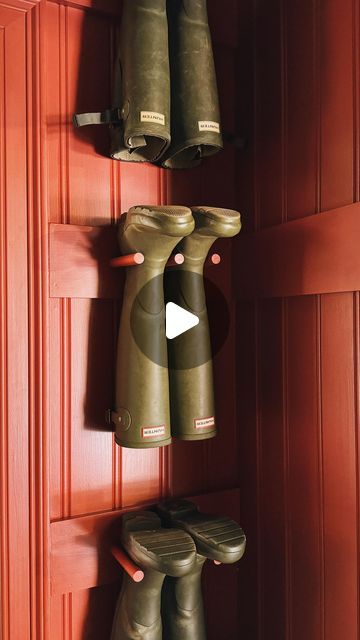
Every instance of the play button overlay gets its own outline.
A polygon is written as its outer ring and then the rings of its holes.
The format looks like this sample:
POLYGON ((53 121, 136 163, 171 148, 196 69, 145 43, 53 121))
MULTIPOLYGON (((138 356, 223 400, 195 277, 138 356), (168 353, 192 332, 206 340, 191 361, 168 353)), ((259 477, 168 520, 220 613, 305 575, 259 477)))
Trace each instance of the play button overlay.
MULTIPOLYGON (((229 307, 226 298, 220 289, 211 279, 185 269, 173 268, 166 270, 165 274, 151 278, 138 292, 131 305, 130 320, 132 336, 141 353, 160 366, 174 370, 184 370, 196 368, 211 360, 223 346, 228 336, 230 321, 229 307)), ((140 355, 138 367, 142 366, 140 355)))
POLYGON ((170 341, 183 334, 199 324, 200 321, 198 316, 184 309, 178 305, 172 302, 166 303, 166 336, 170 341))

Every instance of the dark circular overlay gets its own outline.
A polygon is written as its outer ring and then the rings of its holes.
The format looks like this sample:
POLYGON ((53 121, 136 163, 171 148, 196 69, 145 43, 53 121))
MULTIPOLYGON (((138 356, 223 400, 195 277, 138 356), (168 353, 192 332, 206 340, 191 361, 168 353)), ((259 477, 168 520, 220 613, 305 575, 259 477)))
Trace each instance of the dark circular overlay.
POLYGON ((229 332, 230 318, 228 303, 220 289, 210 280, 203 276, 184 269, 173 269, 166 270, 164 278, 160 275, 153 278, 142 288, 132 306, 130 321, 132 334, 136 343, 143 354, 157 364, 175 370, 186 370, 201 366, 212 359, 218 352, 226 341, 229 332), (199 324, 171 340, 166 340, 165 305, 170 301, 199 317, 199 324))

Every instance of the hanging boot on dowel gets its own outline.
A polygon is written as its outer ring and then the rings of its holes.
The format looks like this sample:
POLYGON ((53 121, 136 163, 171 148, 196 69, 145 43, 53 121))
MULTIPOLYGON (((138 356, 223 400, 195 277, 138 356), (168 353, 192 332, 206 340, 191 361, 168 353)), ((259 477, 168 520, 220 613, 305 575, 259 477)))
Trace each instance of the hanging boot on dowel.
POLYGON ((124 0, 119 43, 115 65, 113 97, 113 109, 103 113, 75 114, 74 119, 75 126, 107 123, 111 124, 111 148, 110 155, 115 159, 136 162, 156 162, 163 154, 170 143, 170 89, 167 17, 166 12, 166 0, 124 0))
POLYGON ((229 518, 200 513, 194 503, 183 500, 169 500, 157 506, 157 510, 165 526, 186 531, 193 538, 197 552, 197 560, 193 569, 184 576, 179 578, 167 577, 164 582, 162 601, 162 612, 164 632, 164 640, 206 640, 206 631, 201 582, 202 570, 206 559, 210 559, 219 563, 229 564, 237 562, 244 554, 246 543, 246 539, 243 531, 237 523, 229 518))
POLYGON ((122 255, 140 252, 145 256, 145 263, 131 267, 127 271, 119 331, 116 377, 116 407, 112 414, 112 420, 116 427, 115 438, 118 444, 126 447, 141 448, 163 446, 171 443, 170 424, 169 391, 163 281, 164 269, 170 255, 180 239, 193 231, 194 222, 190 209, 183 207, 139 206, 131 208, 122 218, 119 228, 119 238, 122 255))
POLYGON ((219 101, 211 38, 208 21, 206 0, 168 0, 169 41, 171 86, 171 144, 161 161, 162 166, 173 169, 189 168, 200 164, 202 158, 217 153, 223 146, 221 131, 219 101))
POLYGON ((235 236, 241 229, 240 213, 231 210, 207 207, 193 207, 192 211, 195 221, 195 230, 178 244, 178 249, 185 257, 184 263, 166 274, 165 282, 167 299, 199 317, 199 324, 181 335, 170 341, 168 345, 171 406, 171 423, 172 435, 183 440, 200 440, 210 438, 216 435, 212 357, 203 275, 204 265, 209 251, 216 239, 235 236))
POLYGON ((160 519, 155 513, 142 511, 126 514, 122 519, 122 544, 132 560, 143 570, 144 578, 141 582, 134 582, 128 575, 124 574, 122 587, 115 613, 113 624, 111 640, 162 640, 161 601, 161 595, 162 587, 165 576, 181 577, 193 569, 196 561, 196 549, 191 537, 185 531, 174 529, 170 530, 162 528, 160 519))

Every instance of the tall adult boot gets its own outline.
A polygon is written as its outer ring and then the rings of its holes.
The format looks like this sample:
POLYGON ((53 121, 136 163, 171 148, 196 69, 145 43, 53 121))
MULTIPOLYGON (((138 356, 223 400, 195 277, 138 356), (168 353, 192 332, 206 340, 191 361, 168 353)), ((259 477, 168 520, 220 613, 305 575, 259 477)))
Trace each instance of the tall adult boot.
POLYGON ((217 238, 231 237, 239 233, 241 226, 240 213, 231 210, 207 207, 193 207, 192 211, 195 221, 195 229, 191 235, 183 239, 177 248, 185 257, 185 262, 167 275, 165 280, 167 298, 199 317, 200 321, 198 325, 169 342, 168 348, 171 407, 171 423, 172 435, 184 440, 199 440, 214 437, 217 433, 215 415, 212 356, 203 275, 204 264, 209 250, 217 238))
POLYGON ((111 640, 162 640, 161 601, 161 591, 165 576, 180 577, 193 570, 196 560, 196 553, 195 546, 190 536, 185 531, 173 529, 162 529, 160 519, 155 513, 143 511, 125 514, 122 520, 122 544, 131 558, 144 571, 144 579, 136 584, 128 575, 124 574, 123 582, 114 617, 111 640))
POLYGON ((168 378, 163 279, 164 268, 170 255, 180 239, 192 232, 195 224, 190 210, 185 207, 135 206, 123 218, 119 227, 119 240, 122 254, 141 252, 145 255, 145 263, 131 267, 127 271, 119 331, 116 379, 116 406, 111 418, 116 427, 115 439, 118 444, 126 447, 141 448, 163 446, 171 443, 169 405, 169 382, 168 378))
POLYGON ((200 513, 195 504, 184 500, 174 500, 165 502, 157 506, 157 510, 165 526, 184 530, 191 536, 195 543, 197 551, 197 561, 192 571, 185 576, 180 578, 166 577, 163 589, 162 612, 165 640, 206 640, 206 630, 202 594, 201 581, 202 569, 207 558, 223 563, 230 564, 240 560, 245 551, 246 539, 243 531, 237 523, 229 518, 210 515, 200 513))
POLYGON ((223 145, 221 131, 219 102, 211 38, 208 21, 206 0, 168 0, 169 43, 171 87, 171 144, 162 161, 163 166, 171 169, 192 167, 200 164, 203 157, 212 155, 222 149, 223 145))
POLYGON ((74 119, 75 126, 106 123, 111 124, 111 155, 114 159, 137 162, 156 162, 163 154, 170 142, 170 80, 166 0, 124 0, 120 37, 114 73, 113 108, 103 113, 75 114, 74 119))

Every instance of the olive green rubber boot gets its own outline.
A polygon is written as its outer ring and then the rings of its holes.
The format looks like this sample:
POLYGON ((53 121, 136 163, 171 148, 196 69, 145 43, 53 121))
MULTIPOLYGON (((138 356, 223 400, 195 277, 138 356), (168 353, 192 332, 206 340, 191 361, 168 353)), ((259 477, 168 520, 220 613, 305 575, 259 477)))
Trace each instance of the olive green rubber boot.
POLYGON ((165 502, 157 506, 157 510, 165 526, 185 530, 194 540, 197 551, 197 562, 192 571, 185 576, 180 578, 166 577, 163 590, 162 612, 165 640, 206 640, 206 631, 202 596, 201 581, 202 569, 207 558, 218 562, 230 564, 239 561, 245 552, 246 540, 243 530, 237 523, 229 518, 210 515, 200 513, 195 504, 182 500, 175 500, 165 502))
POLYGON ((172 169, 190 168, 200 164, 203 157, 212 155, 222 149, 223 145, 221 130, 219 102, 210 31, 208 21, 206 0, 168 0, 169 40, 171 87, 171 144, 162 161, 163 166, 172 169))
POLYGON ((120 37, 114 71, 114 83, 112 108, 102 112, 78 113, 73 116, 74 127, 103 124, 110 124, 111 144, 110 156, 115 159, 136 162, 157 162, 164 153, 170 144, 170 78, 166 0, 124 0, 120 37))
POLYGON ((161 591, 165 576, 180 577, 193 570, 196 562, 196 552, 194 543, 191 537, 182 530, 170 529, 162 529, 160 519, 155 513, 143 511, 123 515, 122 544, 131 558, 144 572, 144 579, 140 582, 134 582, 128 575, 124 574, 123 582, 114 617, 111 640, 162 640, 161 604, 161 591))
POLYGON ((143 264, 130 267, 127 271, 119 331, 116 379, 116 407, 111 417, 116 427, 115 439, 118 444, 126 447, 141 448, 164 446, 171 442, 170 426, 169 389, 163 281, 163 273, 168 258, 181 238, 193 231, 194 222, 190 209, 182 207, 138 206, 130 209, 119 225, 119 238, 122 255, 140 252, 144 254, 145 260, 143 264), (141 338, 142 349, 134 337, 134 327, 141 338))
POLYGON ((204 207, 193 207, 192 211, 195 221, 195 230, 191 235, 181 241, 177 249, 185 256, 185 262, 165 278, 167 297, 180 306, 199 317, 200 324, 168 343, 171 408, 171 425, 172 435, 183 440, 200 440, 213 437, 217 434, 215 415, 212 356, 203 275, 204 264, 209 250, 217 238, 231 237, 239 233, 241 226, 240 214, 232 210, 204 207), (189 369, 189 363, 196 361, 200 364, 189 369))
POLYGON ((122 122, 113 125, 111 132, 111 155, 114 159, 141 162, 147 161, 152 162, 160 158, 170 143, 170 79, 168 41, 168 30, 166 10, 166 0, 124 0, 122 21, 118 54, 115 67, 113 106, 120 110, 122 122))

